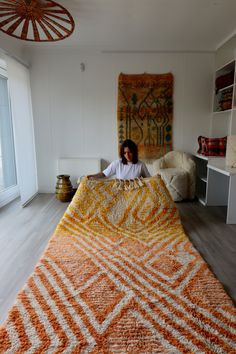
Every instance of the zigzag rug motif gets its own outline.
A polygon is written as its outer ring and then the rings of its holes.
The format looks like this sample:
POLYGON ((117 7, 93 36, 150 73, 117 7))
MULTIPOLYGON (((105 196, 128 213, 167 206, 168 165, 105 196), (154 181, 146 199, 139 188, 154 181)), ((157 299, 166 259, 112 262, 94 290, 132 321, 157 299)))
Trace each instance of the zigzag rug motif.
POLYGON ((119 190, 114 180, 83 181, 52 237, 44 254, 17 299, 0 331, 0 353, 121 353, 141 353, 145 354, 158 353, 236 353, 236 309, 220 284, 184 233, 176 207, 159 176, 143 179, 143 187, 130 190, 119 190))

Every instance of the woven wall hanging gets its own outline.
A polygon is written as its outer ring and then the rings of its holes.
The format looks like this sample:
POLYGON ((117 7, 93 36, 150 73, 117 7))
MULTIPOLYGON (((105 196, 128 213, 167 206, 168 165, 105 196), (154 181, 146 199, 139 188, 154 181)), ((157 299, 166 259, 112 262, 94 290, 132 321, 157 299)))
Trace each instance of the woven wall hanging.
POLYGON ((124 74, 120 73, 118 81, 118 112, 117 116, 118 124, 118 137, 119 145, 126 139, 132 139, 138 145, 139 153, 139 157, 145 161, 159 158, 168 152, 172 150, 172 130, 173 108, 173 76, 171 73, 161 74, 124 74))
POLYGON ((75 26, 73 18, 67 10, 62 6, 51 0, 4 0, 0 2, 0 30, 11 36, 22 40, 39 42, 56 41, 64 39, 71 35, 75 26))

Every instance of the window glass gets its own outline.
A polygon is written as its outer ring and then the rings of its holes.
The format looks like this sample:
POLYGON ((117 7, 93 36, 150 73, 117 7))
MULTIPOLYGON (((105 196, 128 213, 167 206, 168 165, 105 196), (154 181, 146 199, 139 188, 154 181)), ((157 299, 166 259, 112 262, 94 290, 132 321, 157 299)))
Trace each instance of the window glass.
POLYGON ((13 135, 12 122, 9 103, 8 91, 7 78, 0 76, 0 192, 8 188, 17 184, 15 162, 14 143, 13 139, 13 135))

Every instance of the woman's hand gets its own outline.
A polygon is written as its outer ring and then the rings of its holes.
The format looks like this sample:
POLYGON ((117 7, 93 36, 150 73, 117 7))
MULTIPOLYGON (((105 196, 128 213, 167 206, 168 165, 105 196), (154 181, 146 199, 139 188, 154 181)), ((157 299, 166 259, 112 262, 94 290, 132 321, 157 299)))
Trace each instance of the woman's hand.
POLYGON ((103 178, 106 177, 103 172, 99 172, 99 173, 91 175, 90 175, 85 176, 89 179, 103 178))

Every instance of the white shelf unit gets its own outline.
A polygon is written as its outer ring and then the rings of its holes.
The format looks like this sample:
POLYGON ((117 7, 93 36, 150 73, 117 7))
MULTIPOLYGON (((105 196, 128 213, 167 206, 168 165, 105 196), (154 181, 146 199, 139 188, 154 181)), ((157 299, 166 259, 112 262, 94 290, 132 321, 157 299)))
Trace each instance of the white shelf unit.
POLYGON ((236 212, 235 214, 236 206, 236 168, 230 168, 225 165, 225 158, 219 157, 207 157, 197 154, 195 157, 197 174, 196 189, 196 195, 199 201, 205 206, 227 206, 227 212, 226 223, 231 224, 236 224, 236 212))
MULTIPOLYGON (((195 157, 197 176, 196 177, 196 195, 199 201, 205 206, 218 206, 227 205, 227 212, 226 223, 231 224, 236 224, 236 169, 231 169, 225 166, 225 157, 207 157, 197 154, 195 157)), ((233 60, 217 70, 215 76, 215 87, 213 109, 211 128, 211 137, 219 138, 231 135, 236 135, 236 60, 233 60)))
POLYGON ((223 161, 226 159, 223 157, 208 157, 201 155, 197 154, 195 155, 196 169, 196 195, 200 203, 204 205, 204 206, 209 205, 210 205, 211 201, 210 202, 208 192, 209 188, 209 176, 208 165, 212 163, 212 161, 223 161))
POLYGON ((211 129, 211 137, 221 137, 229 135, 236 135, 236 71, 235 69, 236 61, 233 60, 217 70, 216 69, 215 80, 215 84, 214 99, 212 120, 211 129))
POLYGON ((195 156, 196 168, 196 195, 199 201, 200 202, 204 205, 206 205, 206 198, 207 178, 207 170, 208 158, 198 154, 195 156))

